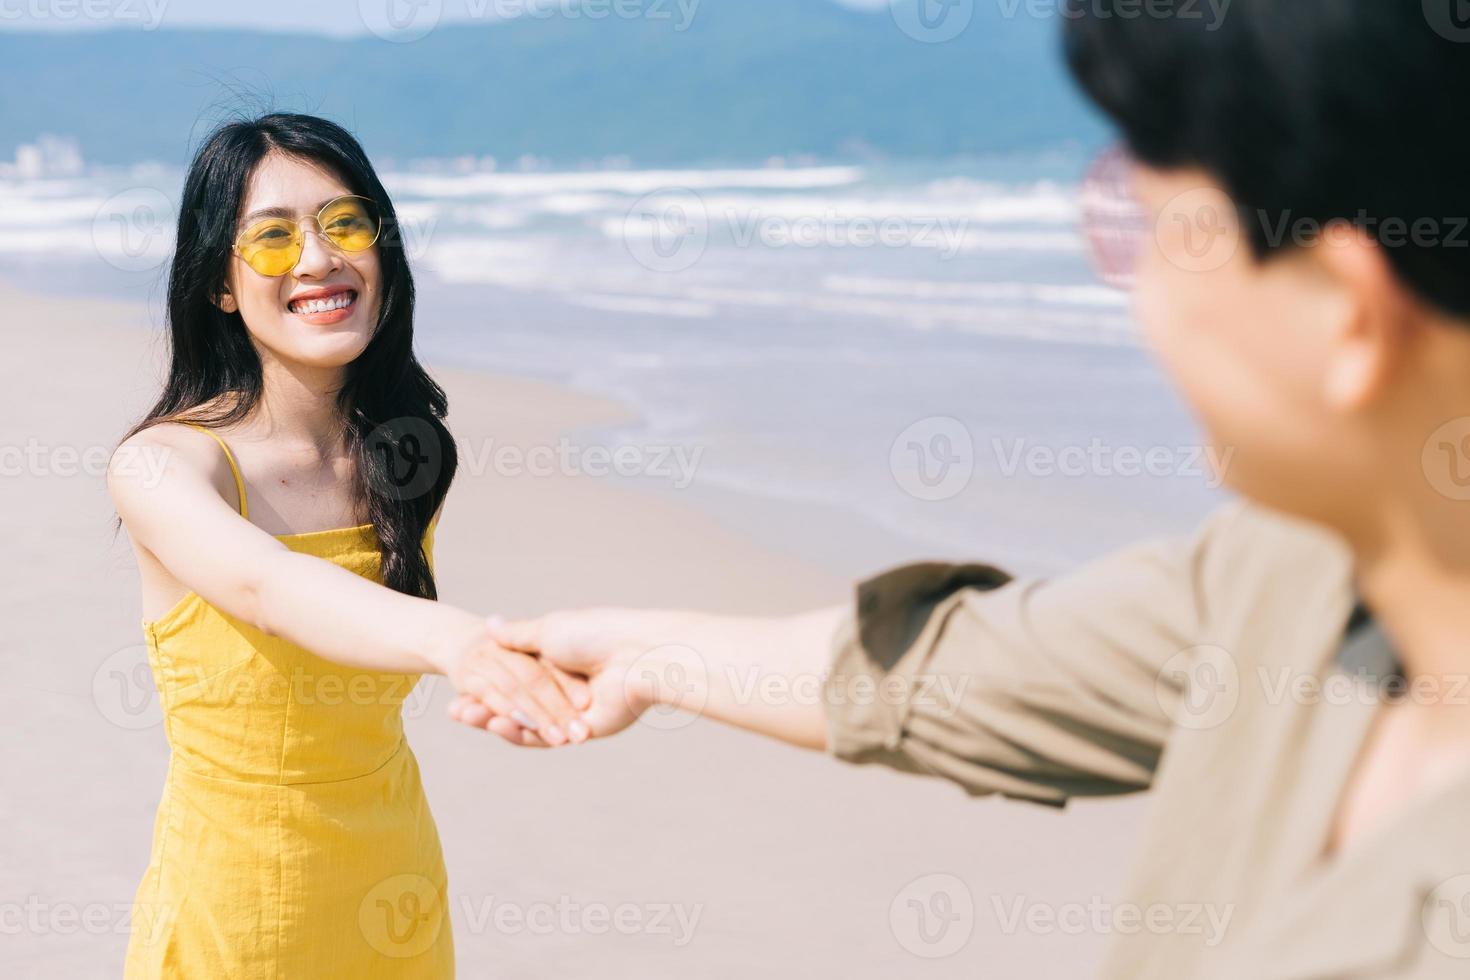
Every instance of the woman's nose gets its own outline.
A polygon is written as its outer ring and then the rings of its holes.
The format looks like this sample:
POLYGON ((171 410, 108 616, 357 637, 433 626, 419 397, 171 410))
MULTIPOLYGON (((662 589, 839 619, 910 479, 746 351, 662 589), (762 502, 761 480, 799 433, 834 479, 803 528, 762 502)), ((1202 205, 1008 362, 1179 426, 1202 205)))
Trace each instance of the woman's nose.
POLYGON ((333 249, 314 224, 304 229, 304 242, 301 257, 294 271, 298 278, 321 278, 331 273, 337 266, 338 260, 333 249))

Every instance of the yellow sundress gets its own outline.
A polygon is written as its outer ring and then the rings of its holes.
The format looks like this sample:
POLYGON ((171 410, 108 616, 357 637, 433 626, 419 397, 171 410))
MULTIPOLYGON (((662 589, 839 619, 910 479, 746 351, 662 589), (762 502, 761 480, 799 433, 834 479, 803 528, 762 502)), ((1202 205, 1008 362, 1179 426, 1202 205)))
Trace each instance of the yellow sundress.
MULTIPOLYGON (((405 740, 400 709, 419 676, 367 673, 334 664, 280 638, 270 637, 190 594, 159 619, 143 624, 153 674, 160 694, 171 758, 155 825, 149 866, 137 891, 125 975, 130 980, 164 977, 198 980, 322 980, 326 978, 450 978, 454 975, 453 943, 447 905, 447 880, 438 833, 423 791, 416 759, 405 740)), ((376 533, 368 526, 277 537, 292 550, 329 561, 381 583, 376 533)), ((204 428, 220 443, 234 475, 243 518, 249 515, 243 480, 230 449, 218 435, 204 428)), ((432 561, 433 525, 424 543, 432 561)))

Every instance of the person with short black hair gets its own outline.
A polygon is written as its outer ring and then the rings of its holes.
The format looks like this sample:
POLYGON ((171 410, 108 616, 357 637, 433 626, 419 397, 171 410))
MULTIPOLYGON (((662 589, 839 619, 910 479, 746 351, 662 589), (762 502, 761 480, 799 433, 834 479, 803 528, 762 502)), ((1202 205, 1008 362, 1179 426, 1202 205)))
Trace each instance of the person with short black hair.
MULTIPOLYGON (((1155 802, 1125 903, 1139 918, 1115 933, 1102 975, 1119 980, 1198 978, 1459 977, 1470 975, 1470 469, 1470 195, 1458 96, 1470 91, 1470 37, 1431 0, 1236 0, 1221 23, 1179 16, 1182 5, 1068 0, 1065 49, 1077 77, 1125 138, 1095 167, 1084 198, 1104 277, 1134 288, 1137 314, 1163 364, 1197 412, 1240 500, 1186 539, 1141 545, 1052 580, 1016 580, 986 565, 914 565, 862 583, 851 606, 785 619, 742 619, 673 612, 587 611, 495 625, 500 641, 591 678, 592 705, 583 715, 596 736, 620 731, 653 703, 685 704, 710 717, 847 759, 942 777, 977 795, 996 794, 1058 806, 1075 797, 1154 790, 1155 802), (823 704, 764 703, 750 696, 770 676, 785 690, 799 677, 822 677, 823 704)), ((541 745, 540 735, 468 697, 451 711, 518 744, 541 745)))

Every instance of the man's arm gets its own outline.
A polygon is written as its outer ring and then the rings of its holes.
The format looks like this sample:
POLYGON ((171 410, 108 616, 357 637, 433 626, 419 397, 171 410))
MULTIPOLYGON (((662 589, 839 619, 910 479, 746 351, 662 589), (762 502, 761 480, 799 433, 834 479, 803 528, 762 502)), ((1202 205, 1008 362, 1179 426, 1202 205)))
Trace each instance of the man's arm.
MULTIPOLYGON (((1146 543, 1104 558, 1055 579, 1013 581, 988 566, 928 564, 897 569, 860 584, 852 606, 783 619, 740 619, 681 613, 607 610, 560 614, 492 628, 501 642, 592 677, 593 707, 584 716, 600 736, 625 728, 652 705, 673 705, 858 763, 874 763, 951 780, 975 795, 998 794, 1059 805, 1072 796, 1128 793, 1148 787, 1175 719, 1195 651, 1210 636, 1204 570, 1240 511, 1229 506, 1189 537, 1146 543)), ((524 744, 538 744, 536 736, 463 699, 452 708, 458 718, 524 744)))
MULTIPOLYGON (((593 705, 584 716, 595 736, 608 736, 632 724, 645 710, 656 705, 686 710, 805 748, 823 750, 828 742, 822 692, 832 638, 847 610, 843 606, 782 618, 719 617, 687 612, 596 610, 558 614, 518 623, 492 622, 492 635, 509 648, 537 654, 567 671, 592 676, 593 705)), ((492 712, 463 700, 455 705, 456 717, 469 724, 489 728, 524 745, 540 741, 506 719, 491 726, 492 712)))

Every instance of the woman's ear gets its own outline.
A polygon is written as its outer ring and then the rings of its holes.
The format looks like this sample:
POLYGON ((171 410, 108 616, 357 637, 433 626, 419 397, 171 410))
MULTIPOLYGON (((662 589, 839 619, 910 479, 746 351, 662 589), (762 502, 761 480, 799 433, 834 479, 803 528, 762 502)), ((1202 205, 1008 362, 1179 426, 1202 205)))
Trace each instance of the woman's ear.
POLYGON ((212 302, 225 313, 237 313, 238 307, 234 298, 228 287, 224 287, 221 292, 210 298, 212 302))

